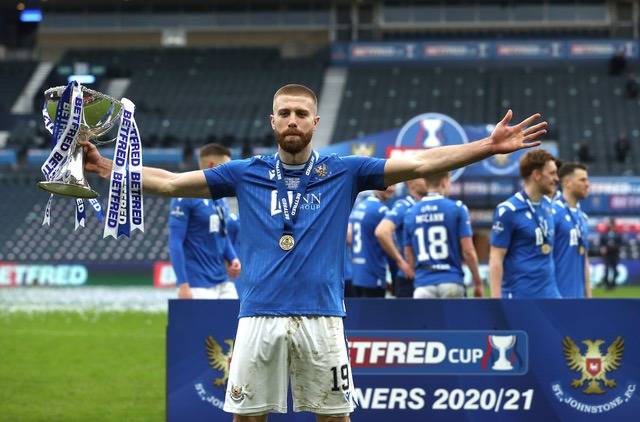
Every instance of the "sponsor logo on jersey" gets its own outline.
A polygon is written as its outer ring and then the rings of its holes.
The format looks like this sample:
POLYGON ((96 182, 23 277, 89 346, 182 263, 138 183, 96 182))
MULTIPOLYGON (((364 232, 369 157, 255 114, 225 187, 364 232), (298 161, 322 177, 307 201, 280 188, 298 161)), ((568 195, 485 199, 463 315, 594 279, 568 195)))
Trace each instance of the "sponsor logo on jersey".
MULTIPOLYGON (((315 211, 319 210, 322 204, 322 193, 307 193, 300 198, 300 204, 298 210, 315 211)), ((271 217, 282 213, 282 208, 277 196, 277 190, 271 190, 271 200, 270 211, 271 217)), ((290 205, 293 200, 293 192, 288 190, 288 198, 290 205)))

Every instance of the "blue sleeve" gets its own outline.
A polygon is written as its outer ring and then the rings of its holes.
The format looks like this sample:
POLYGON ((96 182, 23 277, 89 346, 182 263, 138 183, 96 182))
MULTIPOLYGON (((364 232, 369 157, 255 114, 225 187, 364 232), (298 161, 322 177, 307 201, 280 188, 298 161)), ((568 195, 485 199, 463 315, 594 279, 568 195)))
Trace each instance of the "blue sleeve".
POLYGON ((225 260, 229 261, 230 262, 233 260, 237 258, 237 255, 234 247, 231 240, 230 236, 225 236, 225 245, 224 256, 225 260))
POLYGON ((402 203, 402 200, 395 203, 393 208, 386 212, 384 219, 390 221, 397 227, 403 226, 403 222, 406 211, 406 205, 402 203))
POLYGON ((498 206, 494 214, 493 223, 491 234, 491 245, 494 246, 504 248, 508 248, 511 242, 513 227, 513 219, 515 216, 515 212, 511 211, 507 206, 498 206))
POLYGON ((562 209, 558 206, 554 204, 551 208, 552 212, 554 227, 554 231, 557 232, 561 223, 562 217, 562 209))
MULTIPOLYGON (((413 245, 412 240, 414 227, 413 229, 413 225, 412 216, 408 211, 405 215, 403 225, 403 235, 402 244, 410 246, 413 245)), ((404 256, 404 251, 402 251, 402 255, 404 256)))
POLYGON ((229 162, 215 167, 203 170, 211 195, 212 199, 217 199, 236 195, 236 186, 237 182, 249 163, 249 160, 233 160, 229 162))
POLYGON ((460 202, 459 207, 458 205, 459 210, 458 215, 458 230, 460 238, 467 237, 472 237, 473 233, 471 225, 467 207, 460 202))
POLYGON ((169 228, 169 252, 170 258, 176 277, 178 285, 189 282, 187 277, 185 259, 183 244, 186 236, 188 225, 190 209, 190 204, 188 200, 171 199, 170 207, 169 228))
POLYGON ((356 156, 349 156, 341 158, 346 165, 355 178, 355 184, 356 192, 360 192, 366 190, 383 190, 387 187, 384 184, 384 169, 386 160, 377 158, 356 156))
POLYGON ((239 221, 237 216, 233 213, 229 213, 227 220, 227 232, 232 244, 236 244, 239 231, 239 221))

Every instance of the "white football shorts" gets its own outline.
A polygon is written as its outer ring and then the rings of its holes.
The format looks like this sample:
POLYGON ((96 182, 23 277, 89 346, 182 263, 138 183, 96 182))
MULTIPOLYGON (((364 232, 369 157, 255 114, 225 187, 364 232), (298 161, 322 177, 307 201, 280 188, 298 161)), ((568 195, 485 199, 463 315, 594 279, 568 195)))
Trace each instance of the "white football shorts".
POLYGON ((465 289, 462 284, 446 282, 437 284, 418 287, 415 287, 413 297, 417 299, 452 298, 463 298, 465 294, 465 289))
POLYGON ((207 288, 196 288, 196 287, 189 289, 191 290, 193 299, 238 299, 238 296, 234 281, 226 281, 207 288))
POLYGON ((259 316, 240 318, 231 362, 224 407, 224 411, 242 415, 256 415, 287 412, 287 391, 290 378, 294 412, 306 411, 324 415, 347 415, 354 410, 353 393, 354 389, 342 318, 323 316, 314 317, 300 316, 280 317, 259 316))

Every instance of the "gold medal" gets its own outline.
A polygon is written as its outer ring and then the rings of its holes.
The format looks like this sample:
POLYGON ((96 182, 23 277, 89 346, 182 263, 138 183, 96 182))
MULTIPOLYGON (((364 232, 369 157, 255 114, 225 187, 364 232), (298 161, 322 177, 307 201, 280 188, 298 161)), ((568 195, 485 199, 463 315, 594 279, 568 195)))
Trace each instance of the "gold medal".
POLYGON ((287 251, 291 250, 294 247, 295 243, 293 236, 286 234, 282 235, 279 241, 279 245, 282 250, 287 251))
POLYGON ((579 253, 580 255, 584 255, 585 254, 585 250, 584 246, 580 246, 579 249, 579 253))
POLYGON ((542 253, 546 255, 550 253, 552 249, 550 245, 545 243, 545 244, 542 245, 541 248, 542 253))

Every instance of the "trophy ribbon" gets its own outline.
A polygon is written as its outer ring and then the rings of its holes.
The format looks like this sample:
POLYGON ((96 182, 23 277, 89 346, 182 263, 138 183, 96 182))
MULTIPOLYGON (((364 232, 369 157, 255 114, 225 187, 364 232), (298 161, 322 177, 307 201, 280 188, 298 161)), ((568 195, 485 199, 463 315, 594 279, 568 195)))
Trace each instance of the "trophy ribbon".
MULTIPOLYGON (((56 110, 56 117, 55 122, 51 126, 51 120, 45 120, 45 128, 51 129, 52 135, 51 141, 52 149, 48 157, 41 168, 42 173, 47 181, 55 180, 62 166, 67 160, 71 152, 77 141, 82 117, 82 108, 83 102, 82 89, 79 83, 73 81, 67 87, 64 92, 56 110)), ((44 214, 43 225, 49 225, 51 216, 52 195, 50 195, 44 214)), ((46 115, 46 102, 43 111, 43 115, 46 115)))
POLYGON ((107 212, 103 235, 104 238, 111 236, 115 238, 122 236, 129 237, 131 232, 137 229, 144 232, 142 189, 142 149, 139 134, 134 116, 135 106, 129 99, 123 98, 121 102, 123 106, 116 144, 113 157, 113 166, 110 179, 107 212))
POLYGON ((76 230, 80 227, 85 227, 86 215, 84 206, 84 202, 82 198, 77 198, 75 199, 76 203, 76 211, 75 226, 74 230, 76 230))

